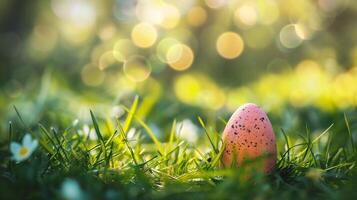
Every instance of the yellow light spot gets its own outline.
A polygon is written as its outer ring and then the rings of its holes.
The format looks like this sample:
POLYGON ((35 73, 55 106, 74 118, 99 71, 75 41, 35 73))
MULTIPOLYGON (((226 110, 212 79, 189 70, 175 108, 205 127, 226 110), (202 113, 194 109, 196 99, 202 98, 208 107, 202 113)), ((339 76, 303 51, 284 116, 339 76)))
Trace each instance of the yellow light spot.
POLYGON ((171 67, 176 70, 181 71, 188 69, 192 64, 194 59, 194 55, 192 50, 191 49, 191 48, 186 45, 182 44, 177 44, 170 47, 166 55, 166 58, 167 62, 170 66, 171 67))
POLYGON ((62 25, 61 23, 60 30, 62 35, 66 41, 72 44, 76 45, 80 45, 84 43, 93 35, 93 31, 94 27, 82 27, 71 24, 69 24, 63 23, 62 25))
POLYGON ((244 47, 244 43, 241 37, 237 33, 233 32, 226 32, 222 34, 221 34, 218 39, 216 45, 217 50, 219 54, 220 55, 225 58, 228 59, 233 59, 239 56, 243 51, 244 47))
POLYGON ((237 105, 241 105, 245 103, 250 101, 252 99, 253 93, 248 87, 238 87, 240 88, 232 89, 228 90, 227 95, 227 100, 226 105, 229 110, 232 111, 236 110, 237 106, 237 105))
POLYGON ((257 13, 254 7, 249 5, 243 5, 243 6, 237 9, 234 15, 236 20, 238 20, 238 24, 243 23, 244 25, 251 26, 255 25, 257 20, 257 13))
POLYGON ((187 15, 187 21, 189 25, 197 27, 200 26, 205 23, 205 22, 207 18, 207 14, 205 9, 199 6, 194 6, 196 7, 191 8, 187 15))
POLYGON ((25 157, 28 153, 29 152, 28 148, 24 147, 21 147, 19 151, 20 158, 21 157, 25 157))
POLYGON ((168 4, 164 4, 161 9, 162 15, 163 15, 163 19, 160 25, 165 28, 167 29, 171 29, 175 27, 178 23, 180 19, 180 13, 178 9, 174 6, 168 4))
POLYGON ((133 29, 131 33, 131 37, 135 45, 142 48, 147 48, 153 45, 155 42, 157 38, 157 32, 155 28, 155 27, 150 24, 146 23, 138 23, 133 29))
POLYGON ((156 52, 157 56, 161 62, 166 63, 167 63, 166 56, 167 53, 170 48, 171 47, 176 44, 180 44, 179 43, 176 39, 169 37, 165 37, 167 38, 162 39, 158 44, 156 48, 156 52))
POLYGON ((187 104, 194 105, 215 110, 220 108, 224 105, 225 101, 225 97, 224 93, 212 80, 207 77, 203 75, 197 74, 186 74, 176 78, 174 82, 174 89, 175 93, 179 100, 187 104))
POLYGON ((269 25, 273 24, 279 17, 280 13, 279 7, 275 1, 259 1, 259 20, 262 24, 269 25))
POLYGON ((84 66, 81 72, 81 76, 82 80, 86 85, 93 86, 97 86, 103 83, 105 75, 99 68, 91 64, 87 64, 89 65, 84 66))
POLYGON ((124 73, 126 76, 126 77, 135 82, 140 82, 145 80, 150 76, 151 72, 151 66, 149 62, 142 56, 131 56, 124 64, 124 68, 123 66, 124 73))
POLYGON ((107 24, 101 28, 98 32, 98 35, 101 40, 105 41, 111 39, 115 34, 117 30, 116 29, 114 24, 107 24))
POLYGON ((311 30, 308 29, 306 25, 302 24, 296 24, 295 28, 296 34, 299 37, 304 40, 306 40, 310 38, 311 38, 312 34, 311 30))

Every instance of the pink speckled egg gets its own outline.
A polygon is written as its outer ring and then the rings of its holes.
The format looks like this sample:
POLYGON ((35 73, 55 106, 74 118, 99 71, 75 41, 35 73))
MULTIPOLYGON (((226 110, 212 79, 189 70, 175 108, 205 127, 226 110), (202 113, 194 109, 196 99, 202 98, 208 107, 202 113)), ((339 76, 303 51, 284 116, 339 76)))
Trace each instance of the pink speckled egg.
POLYGON ((242 166, 242 164, 246 159, 251 160, 260 157, 264 158, 261 170, 266 173, 271 172, 274 168, 276 160, 276 144, 274 132, 270 121, 265 112, 258 106, 251 103, 240 106, 231 117, 226 126, 223 133, 223 140, 225 144, 225 148, 222 159, 222 162, 225 167, 231 167, 233 160, 236 160, 238 167, 242 166))

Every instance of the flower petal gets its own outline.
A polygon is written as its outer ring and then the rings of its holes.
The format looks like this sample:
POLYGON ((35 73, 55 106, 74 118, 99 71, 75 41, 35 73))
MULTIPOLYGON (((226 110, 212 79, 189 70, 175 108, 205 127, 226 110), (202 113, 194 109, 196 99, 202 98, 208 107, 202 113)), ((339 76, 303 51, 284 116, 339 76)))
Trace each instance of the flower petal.
POLYGON ((24 137, 22 143, 24 144, 22 145, 28 148, 30 147, 32 142, 32 138, 30 134, 28 132, 24 137))
POLYGON ((17 155, 21 147, 21 145, 19 143, 15 142, 11 142, 10 145, 10 150, 13 155, 17 155))
POLYGON ((30 153, 31 155, 33 151, 37 148, 38 144, 38 140, 33 140, 30 147, 29 148, 30 153))

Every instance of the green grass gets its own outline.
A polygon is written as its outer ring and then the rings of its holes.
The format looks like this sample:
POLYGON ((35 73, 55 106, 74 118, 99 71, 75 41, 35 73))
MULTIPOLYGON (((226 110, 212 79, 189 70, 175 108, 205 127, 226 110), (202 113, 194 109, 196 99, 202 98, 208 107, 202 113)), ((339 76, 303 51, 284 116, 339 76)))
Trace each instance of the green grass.
MULTIPOLYGON (((197 124, 201 124, 205 140, 203 143, 210 149, 206 153, 194 144, 190 144, 178 137, 176 120, 172 120, 172 126, 167 134, 169 138, 165 141, 160 140, 142 118, 136 114, 141 105, 137 96, 129 108, 122 106, 126 112, 125 120, 98 119, 93 111, 88 112, 92 120, 91 125, 95 132, 98 140, 90 140, 88 136, 80 134, 81 125, 71 125, 63 129, 52 127, 46 127, 41 124, 29 127, 21 116, 21 111, 15 108, 18 118, 17 122, 9 123, 8 140, 1 142, 1 168, 0 189, 1 199, 64 199, 63 189, 65 181, 74 180, 79 184, 80 197, 84 199, 252 199, 352 199, 357 196, 356 150, 349 121, 346 115, 335 123, 345 129, 335 129, 333 124, 317 135, 312 133, 306 125, 306 132, 300 133, 286 133, 283 129, 275 131, 278 136, 278 159, 275 170, 271 174, 266 175, 250 171, 245 167, 228 169, 223 169, 220 165, 220 160, 223 150, 220 134, 223 130, 215 130, 216 125, 205 123, 204 117, 198 117, 197 124), (16 163, 10 159, 9 142, 20 140, 25 132, 29 132, 39 140, 40 146, 28 160, 20 163, 16 163), (133 126, 137 130, 133 138, 128 138, 128 132, 133 126)), ((225 120, 220 118, 216 121, 224 126, 225 120)), ((259 159, 250 162, 259 163, 259 159)))

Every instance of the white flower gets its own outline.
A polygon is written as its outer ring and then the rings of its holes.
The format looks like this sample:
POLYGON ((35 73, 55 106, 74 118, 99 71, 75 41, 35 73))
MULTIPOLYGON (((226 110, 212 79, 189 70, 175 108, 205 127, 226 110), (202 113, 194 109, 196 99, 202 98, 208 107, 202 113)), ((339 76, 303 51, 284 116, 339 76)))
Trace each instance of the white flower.
POLYGON ((24 137, 22 141, 22 144, 20 144, 16 142, 11 142, 10 146, 10 150, 12 154, 13 154, 12 159, 18 162, 25 160, 30 157, 30 156, 38 146, 38 141, 34 139, 34 141, 31 136, 31 135, 27 133, 24 137))
POLYGON ((63 198, 67 200, 79 200, 84 199, 83 196, 82 191, 78 182, 72 179, 67 179, 63 182, 61 190, 63 198))
POLYGON ((198 137, 198 129, 196 125, 192 123, 192 121, 188 119, 186 119, 181 122, 178 123, 177 126, 176 132, 184 139, 189 142, 194 143, 197 141, 198 137))

